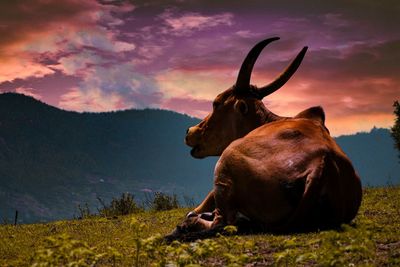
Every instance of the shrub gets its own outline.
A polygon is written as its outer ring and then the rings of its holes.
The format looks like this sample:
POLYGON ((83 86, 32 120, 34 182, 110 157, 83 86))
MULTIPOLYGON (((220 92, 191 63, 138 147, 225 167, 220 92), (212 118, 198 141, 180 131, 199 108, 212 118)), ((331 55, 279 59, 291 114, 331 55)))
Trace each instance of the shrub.
MULTIPOLYGON (((396 147, 400 152, 400 103, 397 101, 395 101, 393 105, 394 109, 394 113, 396 117, 395 120, 394 126, 391 129, 391 133, 393 138, 395 142, 396 147)), ((399 156, 400 158, 400 153, 399 156)))
POLYGON ((120 198, 113 198, 110 204, 106 205, 102 199, 98 198, 99 202, 101 203, 103 207, 99 210, 99 214, 102 216, 110 217, 114 216, 118 216, 131 214, 136 213, 143 211, 143 208, 138 205, 135 201, 133 195, 129 193, 123 193, 120 198))
POLYGON ((77 219, 86 219, 91 218, 95 216, 96 216, 96 214, 91 212, 89 207, 87 203, 86 202, 84 206, 78 205, 78 214, 77 219))
POLYGON ((173 209, 178 208, 180 207, 176 194, 170 195, 167 194, 162 192, 155 192, 153 196, 149 197, 149 195, 146 196, 146 199, 147 205, 151 210, 160 211, 164 211, 173 209))

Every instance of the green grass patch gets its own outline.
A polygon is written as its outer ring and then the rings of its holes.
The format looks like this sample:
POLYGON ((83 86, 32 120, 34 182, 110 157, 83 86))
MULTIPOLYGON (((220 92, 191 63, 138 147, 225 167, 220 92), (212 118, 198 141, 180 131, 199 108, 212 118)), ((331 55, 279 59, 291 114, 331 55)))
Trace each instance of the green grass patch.
POLYGON ((270 265, 283 266, 400 266, 400 187, 365 189, 363 202, 358 215, 352 225, 343 225, 339 231, 323 231, 314 233, 283 235, 265 234, 241 236, 220 236, 190 243, 173 242, 170 246, 161 242, 161 237, 171 231, 182 220, 188 209, 178 209, 160 212, 146 212, 114 218, 93 218, 81 220, 63 221, 45 224, 17 225, 0 225, 0 266, 204 266, 266 266, 270 265))

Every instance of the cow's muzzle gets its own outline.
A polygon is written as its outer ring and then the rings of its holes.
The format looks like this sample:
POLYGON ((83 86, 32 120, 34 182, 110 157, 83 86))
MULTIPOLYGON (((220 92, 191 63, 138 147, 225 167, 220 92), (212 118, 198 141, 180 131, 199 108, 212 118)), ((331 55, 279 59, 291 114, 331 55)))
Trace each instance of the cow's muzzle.
POLYGON ((205 157, 200 155, 201 149, 200 145, 197 145, 193 147, 190 152, 191 156, 195 158, 203 158, 205 157))
POLYGON ((201 158, 205 157, 201 155, 202 148, 201 147, 201 132, 202 134, 201 128, 196 125, 187 129, 185 140, 186 145, 187 145, 192 148, 190 152, 191 156, 195 158, 201 158))
POLYGON ((188 128, 186 133, 185 142, 188 146, 193 147, 194 147, 199 143, 200 135, 199 127, 195 126, 188 128))

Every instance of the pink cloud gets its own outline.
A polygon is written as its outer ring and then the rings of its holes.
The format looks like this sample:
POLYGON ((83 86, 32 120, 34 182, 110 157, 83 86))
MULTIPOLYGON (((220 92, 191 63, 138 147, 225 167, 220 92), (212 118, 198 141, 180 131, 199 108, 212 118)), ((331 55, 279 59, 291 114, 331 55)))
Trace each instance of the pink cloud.
POLYGON ((232 13, 223 13, 209 16, 194 12, 186 13, 182 15, 178 15, 174 14, 173 10, 169 9, 163 13, 160 17, 164 22, 167 27, 164 31, 179 36, 188 35, 196 31, 202 30, 206 28, 216 27, 222 25, 231 26, 233 23, 233 17, 234 17, 232 13))
POLYGON ((0 57, 0 60, 2 60, 2 64, 0 64, 0 83, 8 81, 12 81, 16 79, 16 78, 23 79, 30 77, 43 77, 54 73, 54 70, 48 67, 38 63, 30 56, 23 56, 20 53, 21 58, 7 57, 0 57))
POLYGON ((164 109, 174 110, 175 111, 193 116, 200 118, 202 118, 206 116, 211 110, 212 105, 212 101, 208 100, 200 99, 187 98, 179 97, 174 97, 176 98, 171 98, 165 101, 160 107, 164 109))
POLYGON ((95 88, 86 92, 77 88, 72 88, 70 91, 62 95, 60 99, 59 106, 64 109, 69 110, 84 112, 96 112, 109 111, 130 108, 129 104, 125 103, 124 99, 116 93, 110 93, 106 94, 100 90, 95 88))
POLYGON ((34 98, 39 100, 42 99, 42 96, 35 91, 35 89, 31 88, 19 87, 15 89, 15 92, 29 96, 34 97, 34 98))
POLYGON ((34 0, 26 4, 18 4, 19 2, 9 2, 1 4, 0 13, 0 36, 0 60, 4 63, 0 67, 0 83, 6 81, 12 81, 16 79, 25 79, 31 77, 41 77, 54 73, 51 67, 41 62, 41 58, 48 57, 55 59, 59 56, 87 48, 96 49, 117 53, 129 52, 135 49, 135 45, 118 39, 118 32, 102 26, 101 24, 115 24, 115 19, 111 13, 116 11, 127 12, 133 10, 125 5, 118 7, 110 5, 104 6, 93 0, 83 2, 75 0, 61 0, 56 3, 45 1, 34 0))
POLYGON ((152 62, 156 59, 160 57, 164 52, 165 47, 161 45, 147 44, 148 45, 138 47, 136 52, 137 52, 138 57, 137 55, 132 61, 135 65, 139 65, 148 64, 152 62))

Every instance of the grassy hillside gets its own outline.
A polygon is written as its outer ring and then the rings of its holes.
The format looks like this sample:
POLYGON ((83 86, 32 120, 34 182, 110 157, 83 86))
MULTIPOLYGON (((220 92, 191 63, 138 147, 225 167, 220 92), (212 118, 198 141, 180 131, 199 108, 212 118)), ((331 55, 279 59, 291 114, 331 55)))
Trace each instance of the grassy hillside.
POLYGON ((168 246, 159 242, 161 236, 171 231, 188 210, 181 209, 158 213, 146 212, 140 214, 112 219, 101 218, 50 223, 14 226, 6 225, 0 226, 0 266, 60 266, 70 264, 75 267, 88 265, 105 266, 183 266, 189 264, 193 266, 244 266, 264 266, 268 265, 313 266, 368 266, 400 266, 400 187, 366 189, 361 209, 352 226, 344 225, 340 231, 325 231, 314 233, 286 235, 275 235, 271 234, 240 236, 226 236, 183 244, 176 242, 168 246))

